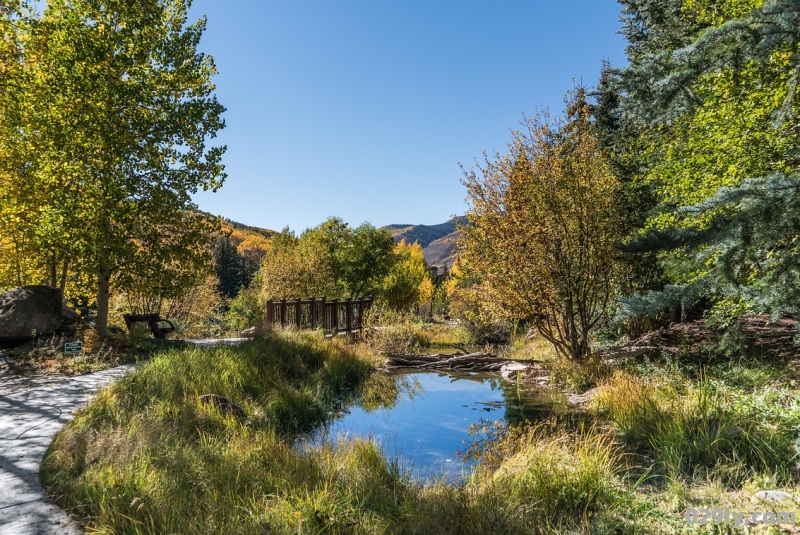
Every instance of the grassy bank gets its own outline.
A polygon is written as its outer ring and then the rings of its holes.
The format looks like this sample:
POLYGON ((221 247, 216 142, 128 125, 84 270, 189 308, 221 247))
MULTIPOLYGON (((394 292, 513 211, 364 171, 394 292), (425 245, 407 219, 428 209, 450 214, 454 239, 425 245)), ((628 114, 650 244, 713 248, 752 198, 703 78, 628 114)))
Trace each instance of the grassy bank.
POLYGON ((188 349, 165 352, 102 393, 57 436, 42 465, 42 479, 53 497, 96 533, 492 533, 637 532, 631 509, 638 501, 622 481, 617 467, 617 451, 611 440, 527 431, 499 440, 493 451, 508 451, 508 462, 486 463, 462 487, 440 483, 424 485, 411 481, 371 442, 356 439, 344 445, 302 450, 292 446, 299 433, 318 424, 343 396, 364 394, 376 405, 393 401, 371 378, 370 358, 313 333, 277 333, 263 340, 209 350, 188 349), (225 396, 243 409, 244 418, 201 403, 198 396, 211 393, 225 396))
MULTIPOLYGON (((52 495, 97 534, 190 533, 719 533, 701 526, 689 527, 681 517, 686 508, 730 508, 735 511, 798 511, 795 503, 765 504, 752 499, 756 491, 781 489, 797 495, 797 434, 800 423, 800 404, 787 373, 792 363, 730 358, 637 358, 612 365, 597 359, 579 363, 562 361, 535 340, 517 340, 506 350, 515 356, 543 361, 557 387, 579 391, 598 384, 578 426, 561 421, 514 427, 496 425, 467 451, 479 464, 463 485, 413 482, 374 442, 358 439, 310 448, 295 448, 296 439, 325 420, 330 412, 358 397, 366 410, 395 404, 398 391, 391 377, 373 371, 376 339, 351 345, 346 339, 326 340, 318 333, 278 332, 238 346, 211 349, 177 348, 160 353, 134 373, 103 392, 58 435, 42 465, 42 478, 52 495), (224 396, 243 409, 243 415, 199 400, 204 393, 224 396)), ((415 329, 381 332, 378 341, 404 341, 421 332, 415 329)), ((443 336, 463 336, 461 330, 443 336)))

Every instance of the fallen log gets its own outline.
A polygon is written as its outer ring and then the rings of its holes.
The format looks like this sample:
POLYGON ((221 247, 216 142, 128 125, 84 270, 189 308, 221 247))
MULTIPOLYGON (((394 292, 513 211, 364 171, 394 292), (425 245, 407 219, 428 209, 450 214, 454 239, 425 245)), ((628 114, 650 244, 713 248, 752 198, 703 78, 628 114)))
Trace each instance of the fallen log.
POLYGON ((458 354, 413 355, 409 354, 389 354, 386 359, 385 366, 390 369, 399 368, 411 368, 437 370, 484 371, 510 371, 517 372, 529 369, 539 361, 533 360, 507 359, 490 353, 479 352, 464 355, 458 354))

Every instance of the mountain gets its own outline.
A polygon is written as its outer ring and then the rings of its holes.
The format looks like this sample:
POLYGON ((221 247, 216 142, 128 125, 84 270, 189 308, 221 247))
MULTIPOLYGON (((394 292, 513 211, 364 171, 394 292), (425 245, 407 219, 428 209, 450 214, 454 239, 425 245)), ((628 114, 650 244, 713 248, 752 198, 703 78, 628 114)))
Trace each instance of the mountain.
POLYGON ((396 242, 404 240, 408 243, 418 242, 422 246, 426 261, 431 266, 452 266, 455 247, 461 232, 456 230, 457 224, 467 222, 463 217, 455 217, 442 224, 432 225, 421 225, 395 224, 387 226, 396 242))

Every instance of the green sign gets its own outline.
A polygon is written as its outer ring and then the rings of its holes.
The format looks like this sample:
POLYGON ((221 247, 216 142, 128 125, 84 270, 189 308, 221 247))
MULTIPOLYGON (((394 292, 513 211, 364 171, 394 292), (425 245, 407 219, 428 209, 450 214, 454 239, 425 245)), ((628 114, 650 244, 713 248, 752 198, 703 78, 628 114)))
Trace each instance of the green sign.
POLYGON ((66 355, 74 355, 81 354, 83 347, 83 343, 78 341, 79 342, 71 342, 65 343, 64 347, 64 351, 66 355))

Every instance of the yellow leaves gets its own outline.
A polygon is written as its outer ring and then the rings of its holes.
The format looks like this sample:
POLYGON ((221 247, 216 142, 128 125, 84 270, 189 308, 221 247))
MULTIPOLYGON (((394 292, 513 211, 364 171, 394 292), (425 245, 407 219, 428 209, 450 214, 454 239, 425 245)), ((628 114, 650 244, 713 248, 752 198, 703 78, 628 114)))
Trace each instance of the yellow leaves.
POLYGON ((418 243, 407 244, 404 239, 394 245, 394 250, 397 260, 382 284, 382 296, 390 307, 397 310, 407 310, 416 303, 425 303, 431 301, 435 290, 422 248, 418 243))
MULTIPOLYGON (((569 102, 569 120, 558 122, 543 113, 528 120, 526 133, 516 133, 507 154, 486 162, 485 167, 465 173, 464 181, 472 208, 468 213, 461 254, 448 284, 448 293, 465 301, 478 302, 484 313, 504 319, 541 318, 543 334, 566 350, 565 334, 572 331, 585 347, 591 327, 604 312, 614 285, 618 268, 614 246, 619 226, 615 197, 618 185, 592 133, 585 101, 577 98, 569 102)), ((586 348, 570 347, 569 351, 575 356, 586 348)))

